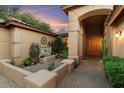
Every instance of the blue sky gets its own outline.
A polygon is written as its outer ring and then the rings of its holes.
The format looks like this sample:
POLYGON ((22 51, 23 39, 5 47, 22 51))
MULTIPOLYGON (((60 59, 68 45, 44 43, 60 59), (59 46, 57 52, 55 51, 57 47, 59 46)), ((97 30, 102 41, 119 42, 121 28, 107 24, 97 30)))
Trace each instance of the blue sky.
POLYGON ((67 16, 60 7, 59 5, 24 5, 26 6, 22 5, 24 6, 19 6, 21 11, 31 12, 33 16, 34 16, 40 20, 45 22, 51 25, 52 27, 55 31, 59 31, 59 29, 65 28, 67 31, 68 27, 68 17, 67 16))

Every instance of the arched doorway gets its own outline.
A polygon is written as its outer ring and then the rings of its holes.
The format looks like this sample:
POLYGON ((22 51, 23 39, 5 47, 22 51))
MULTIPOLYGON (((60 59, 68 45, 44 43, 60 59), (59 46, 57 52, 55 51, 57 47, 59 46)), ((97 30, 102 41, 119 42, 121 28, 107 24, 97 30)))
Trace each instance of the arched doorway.
POLYGON ((80 16, 78 19, 80 23, 80 27, 81 25, 83 29, 82 32, 83 30, 83 36, 82 38, 83 42, 82 40, 83 44, 82 42, 83 46, 82 46, 83 48, 83 52, 82 50, 84 57, 94 56, 92 57, 101 57, 102 55, 102 38, 104 35, 104 23, 108 14, 109 14, 111 10, 109 9, 99 9, 97 10, 91 11, 80 16))
POLYGON ((85 51, 85 56, 101 56, 102 54, 102 38, 104 34, 104 22, 106 18, 106 16, 104 15, 96 15, 98 16, 93 16, 84 20, 83 21, 85 28, 85 33, 84 31, 85 35, 85 49, 84 53, 85 51))

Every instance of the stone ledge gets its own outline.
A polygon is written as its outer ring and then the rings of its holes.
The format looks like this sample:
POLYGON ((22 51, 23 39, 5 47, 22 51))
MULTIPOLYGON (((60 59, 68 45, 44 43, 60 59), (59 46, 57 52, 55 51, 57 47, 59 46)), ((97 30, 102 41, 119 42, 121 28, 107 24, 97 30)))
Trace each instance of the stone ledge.
POLYGON ((40 71, 39 71, 33 74, 26 77, 25 76, 26 87, 31 87, 44 88, 51 88, 49 87, 54 88, 56 87, 56 83, 57 73, 51 72, 46 70, 42 70, 40 71))

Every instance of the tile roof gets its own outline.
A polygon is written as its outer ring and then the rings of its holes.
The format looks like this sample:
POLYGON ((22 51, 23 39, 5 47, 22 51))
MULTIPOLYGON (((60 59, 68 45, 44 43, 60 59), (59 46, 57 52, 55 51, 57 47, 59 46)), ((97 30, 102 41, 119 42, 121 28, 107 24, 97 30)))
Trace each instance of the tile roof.
POLYGON ((111 20, 112 22, 110 23, 112 23, 113 22, 115 21, 115 20, 117 17, 117 15, 115 19, 113 19, 113 18, 113 15, 114 17, 117 12, 118 12, 118 13, 118 15, 119 15, 121 11, 119 11, 119 13, 118 11, 119 9, 123 9, 124 6, 119 5, 115 5, 114 4, 113 9, 110 14, 110 15, 107 16, 105 23, 105 24, 107 27, 108 23, 109 25, 111 20), (113 20, 113 21, 112 21, 112 18, 113 20))
POLYGON ((0 20, 0 26, 4 27, 8 27, 8 26, 12 25, 23 28, 32 30, 33 31, 39 32, 45 34, 53 36, 58 36, 58 34, 52 32, 44 31, 38 28, 37 27, 30 24, 26 24, 26 23, 22 21, 12 17, 8 18, 8 19, 4 21, 5 20, 0 20))

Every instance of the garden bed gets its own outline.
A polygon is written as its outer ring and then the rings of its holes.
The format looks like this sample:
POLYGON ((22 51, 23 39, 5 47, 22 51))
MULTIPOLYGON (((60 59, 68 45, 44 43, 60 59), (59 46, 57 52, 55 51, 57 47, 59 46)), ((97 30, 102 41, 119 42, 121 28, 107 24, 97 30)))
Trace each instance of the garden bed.
POLYGON ((49 66, 50 65, 54 63, 54 68, 56 68, 60 66, 61 65, 61 61, 60 63, 61 59, 55 59, 55 60, 48 62, 44 63, 40 62, 34 65, 28 66, 20 65, 19 67, 34 73, 35 72, 45 69, 46 70, 48 70, 49 66))
POLYGON ((43 87, 47 88, 54 87, 54 88, 58 86, 57 85, 62 78, 63 80, 63 77, 67 74, 73 73, 72 72, 74 68, 74 60, 66 59, 61 61, 60 59, 57 59, 50 63, 55 63, 55 67, 52 71, 48 71, 48 68, 46 67, 47 70, 45 70, 43 64, 38 63, 38 64, 30 66, 29 67, 30 70, 32 70, 31 66, 32 67, 34 67, 34 69, 35 70, 31 71, 27 70, 24 66, 21 66, 21 68, 14 65, 10 64, 10 62, 0 61, 0 75, 5 76, 5 77, 0 78, 1 81, 0 82, 4 83, 5 84, 4 86, 0 86, 1 87, 21 87, 23 88, 28 87, 32 88, 37 87, 37 88, 42 87, 43 89, 43 87), (44 68, 41 68, 41 64, 42 66, 44 68), (39 66, 40 68, 36 67, 39 66), (3 82, 4 80, 5 82, 5 83, 3 82), (35 73, 32 73, 33 72, 35 73))
POLYGON ((123 88, 124 86, 124 59, 117 57, 104 57, 103 62, 104 60, 104 67, 107 79, 108 79, 108 82, 111 87, 119 88, 123 88))

